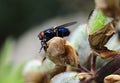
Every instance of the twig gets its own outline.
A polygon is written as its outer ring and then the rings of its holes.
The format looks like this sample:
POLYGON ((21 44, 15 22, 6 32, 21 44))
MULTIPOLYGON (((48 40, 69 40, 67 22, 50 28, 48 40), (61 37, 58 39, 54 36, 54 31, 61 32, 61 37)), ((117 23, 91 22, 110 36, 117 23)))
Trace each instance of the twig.
POLYGON ((89 54, 91 55, 91 72, 94 73, 95 73, 96 69, 96 62, 97 56, 93 53, 89 54))
POLYGON ((95 80, 97 83, 103 83, 104 78, 109 75, 113 73, 120 68, 120 55, 116 55, 118 56, 115 56, 115 58, 107 64, 101 68, 101 69, 97 71, 95 75, 96 75, 95 80))
POLYGON ((76 71, 81 72, 86 72, 90 73, 90 71, 84 67, 79 64, 78 66, 78 70, 76 71))

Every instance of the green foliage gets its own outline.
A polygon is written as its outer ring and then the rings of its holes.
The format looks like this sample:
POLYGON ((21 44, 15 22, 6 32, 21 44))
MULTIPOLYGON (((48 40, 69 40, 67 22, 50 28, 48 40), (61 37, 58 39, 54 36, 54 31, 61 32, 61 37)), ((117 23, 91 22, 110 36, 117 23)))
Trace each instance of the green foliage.
POLYGON ((13 49, 13 45, 14 43, 13 39, 9 38, 8 38, 5 43, 3 47, 0 52, 0 83, 23 83, 22 74, 23 67, 24 65, 23 64, 19 65, 17 66, 19 67, 14 67, 11 62, 10 59, 11 56, 10 56, 13 49))
POLYGON ((95 10, 92 15, 91 18, 91 20, 89 24, 90 24, 90 34, 91 34, 101 29, 102 27, 103 29, 103 25, 104 27, 106 20, 107 22, 107 18, 101 11, 95 10))

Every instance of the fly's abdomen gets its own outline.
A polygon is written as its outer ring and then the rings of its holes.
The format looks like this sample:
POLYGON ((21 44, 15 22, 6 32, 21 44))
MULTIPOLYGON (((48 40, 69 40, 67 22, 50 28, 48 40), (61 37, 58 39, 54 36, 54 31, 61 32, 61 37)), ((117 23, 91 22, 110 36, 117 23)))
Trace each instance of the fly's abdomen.
POLYGON ((58 34, 58 36, 62 37, 67 36, 70 34, 70 31, 67 29, 63 27, 59 27, 61 28, 57 28, 58 34))

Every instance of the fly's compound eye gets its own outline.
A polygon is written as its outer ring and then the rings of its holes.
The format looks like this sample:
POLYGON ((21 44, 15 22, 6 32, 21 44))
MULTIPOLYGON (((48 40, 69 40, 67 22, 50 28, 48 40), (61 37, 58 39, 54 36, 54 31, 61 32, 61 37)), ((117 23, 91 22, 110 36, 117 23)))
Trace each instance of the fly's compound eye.
POLYGON ((38 36, 40 40, 43 40, 44 38, 44 32, 40 32, 40 34, 38 36))

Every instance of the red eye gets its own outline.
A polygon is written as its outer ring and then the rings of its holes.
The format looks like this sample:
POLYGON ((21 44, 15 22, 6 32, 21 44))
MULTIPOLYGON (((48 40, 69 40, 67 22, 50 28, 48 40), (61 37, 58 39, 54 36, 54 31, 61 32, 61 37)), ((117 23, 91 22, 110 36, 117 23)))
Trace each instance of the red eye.
POLYGON ((44 37, 44 32, 41 32, 40 35, 40 39, 43 39, 44 37))

